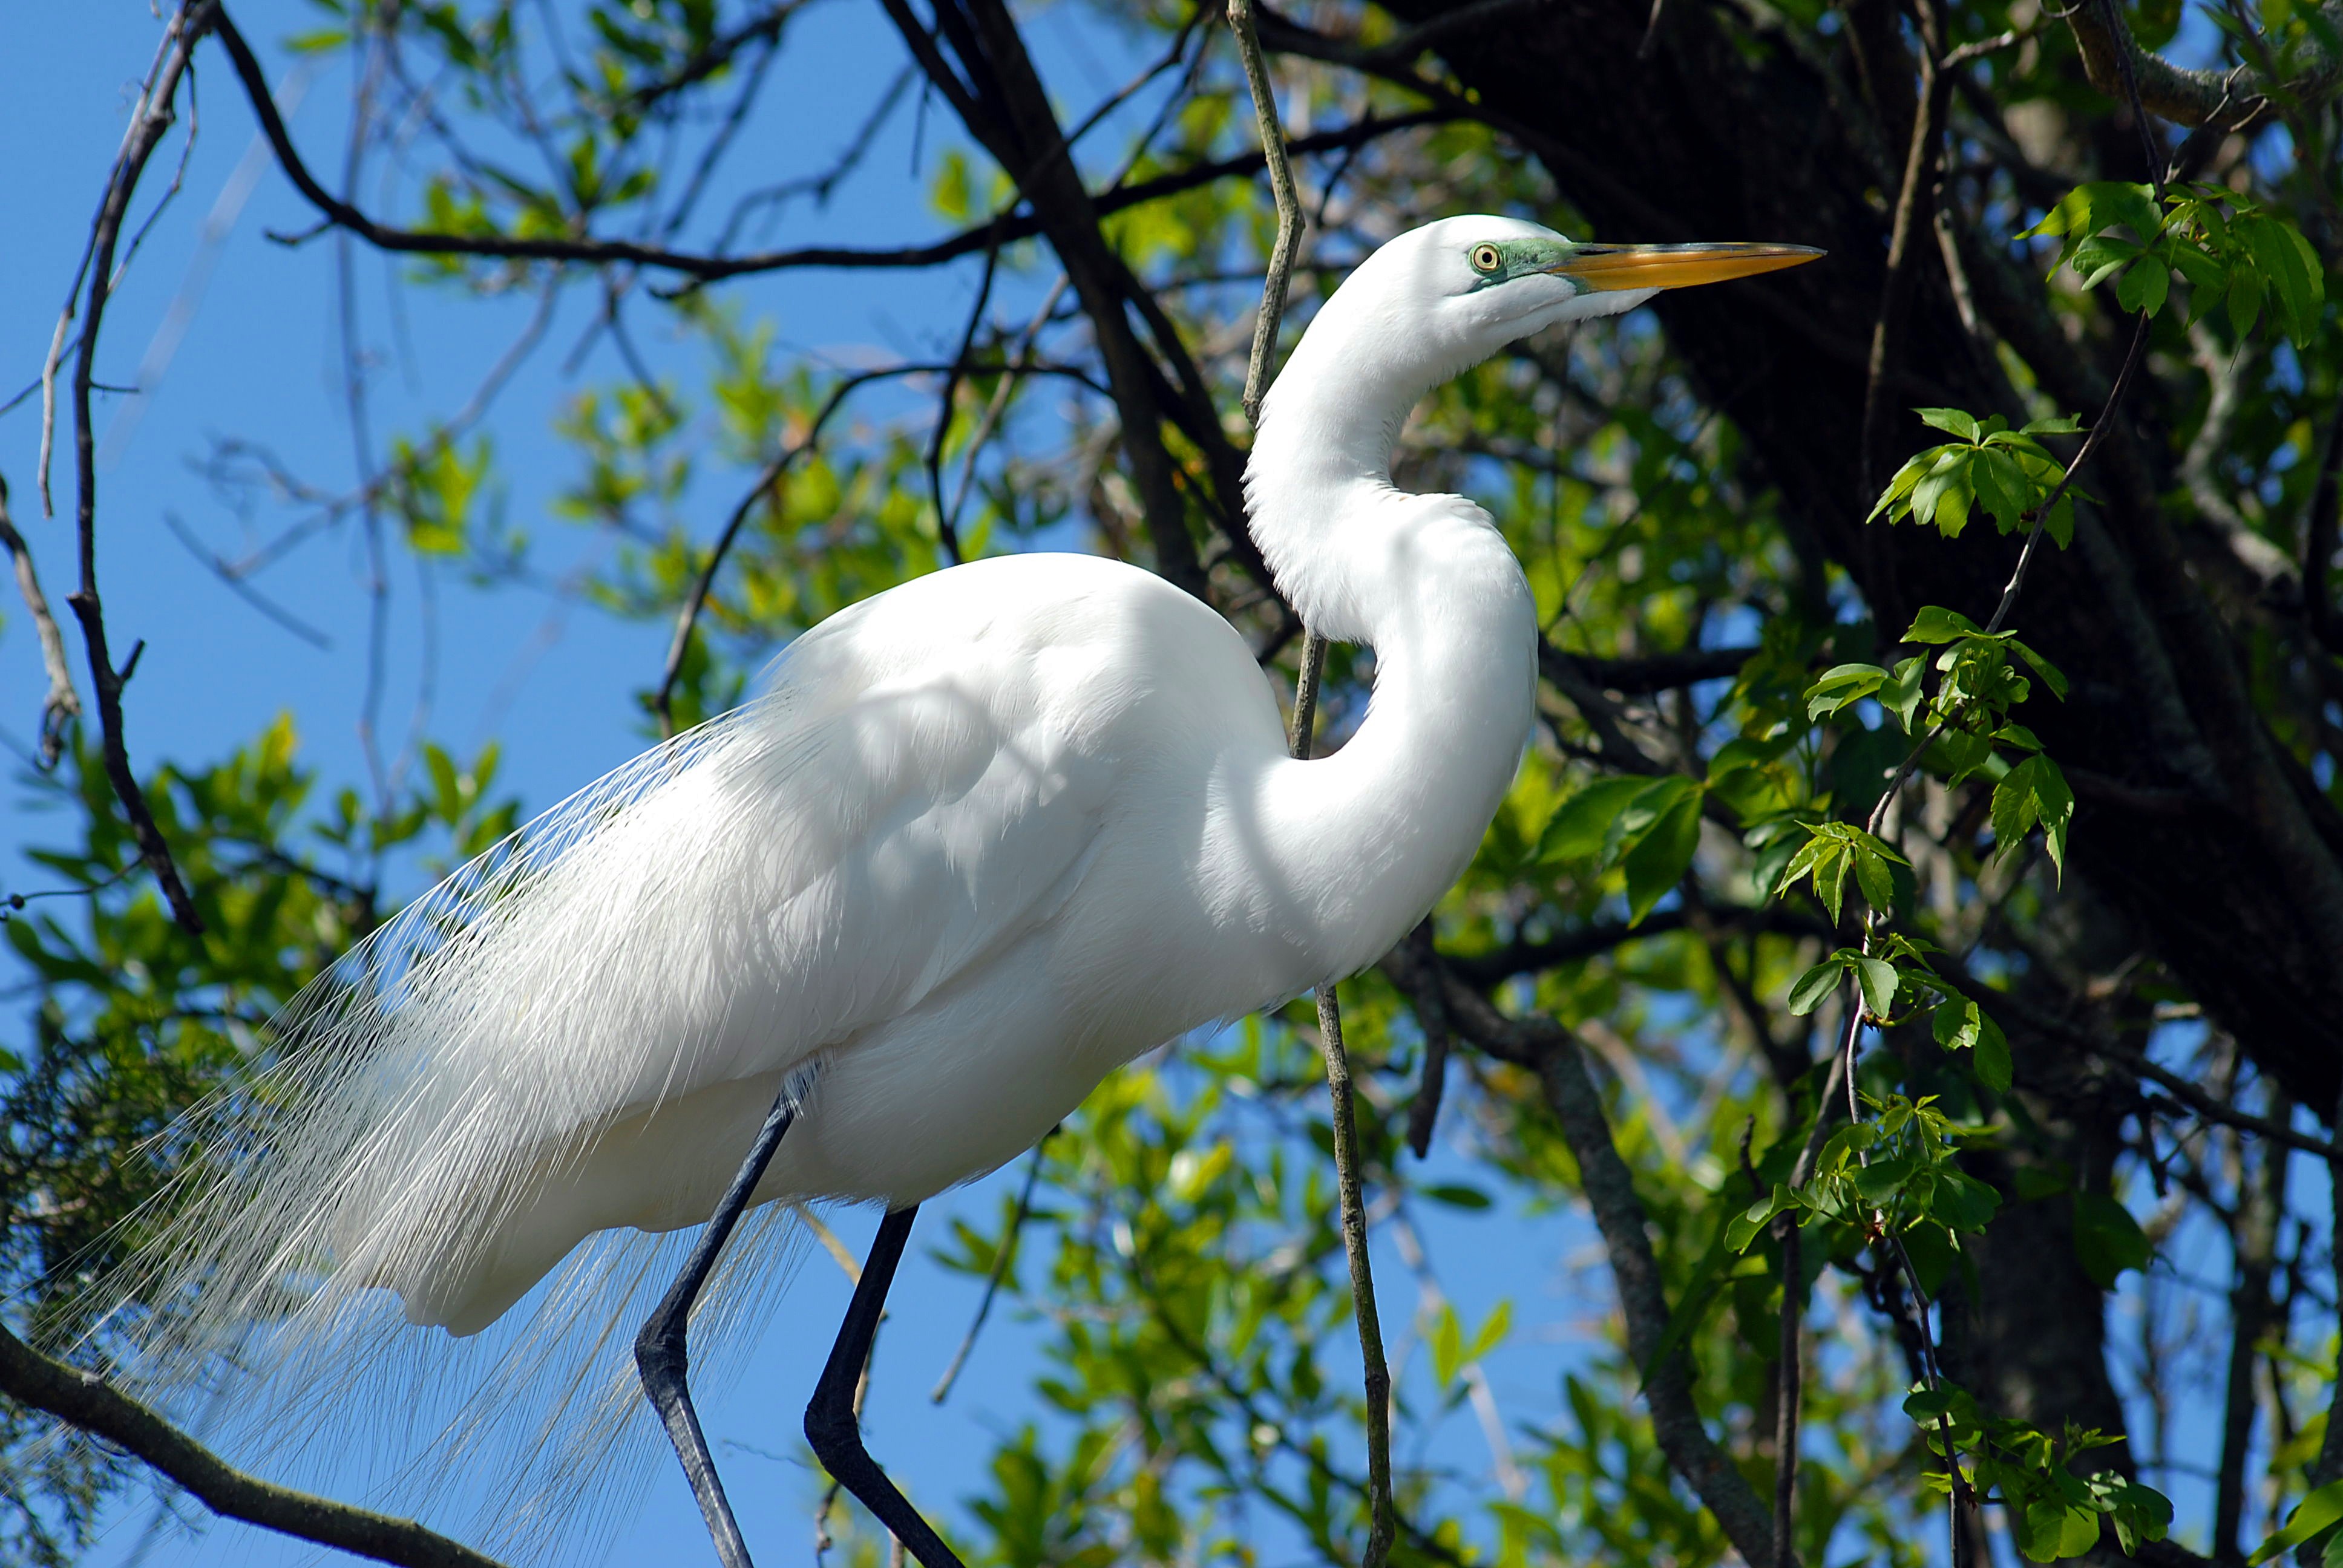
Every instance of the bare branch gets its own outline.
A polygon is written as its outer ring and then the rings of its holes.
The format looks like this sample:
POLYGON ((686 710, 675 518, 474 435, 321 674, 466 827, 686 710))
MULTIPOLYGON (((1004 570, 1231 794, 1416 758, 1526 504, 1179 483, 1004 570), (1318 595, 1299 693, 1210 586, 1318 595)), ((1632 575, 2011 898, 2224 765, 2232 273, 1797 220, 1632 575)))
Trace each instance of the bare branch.
MULTIPOLYGON (((799 438, 785 445, 766 465, 730 514, 681 609, 652 704, 665 738, 674 734, 671 701, 686 653, 718 574, 749 516, 795 462, 816 445, 829 421, 852 393, 873 381, 920 374, 966 373, 970 367, 964 359, 948 363, 907 363, 860 372, 844 378, 834 387, 799 438)), ((1103 389, 1064 367, 1036 364, 1028 357, 1016 364, 984 367, 1006 376, 1046 374, 1070 376, 1103 395, 1103 389)))
MULTIPOLYGON (((532 238, 407 229, 380 222, 328 192, 315 177, 295 146, 270 95, 265 75, 247 43, 223 12, 215 25, 280 167, 330 227, 344 228, 378 248, 393 252, 590 265, 628 264, 681 274, 699 285, 740 276, 800 268, 920 269, 982 252, 995 240, 996 226, 990 220, 930 244, 894 247, 809 246, 730 256, 687 252, 635 241, 588 237, 532 238)), ((1101 216, 1218 181, 1259 171, 1265 162, 1260 155, 1244 155, 1172 172, 1091 198, 1101 216)), ((1453 113, 1437 112, 1385 117, 1368 116, 1356 125, 1296 140, 1294 153, 1342 150, 1398 130, 1453 119, 1453 113)), ((998 240, 1003 244, 1041 235, 1045 226, 1038 216, 1011 214, 998 225, 998 240)))
POLYGON ((136 1455, 222 1516, 401 1568, 502 1568, 496 1560, 407 1519, 381 1514, 268 1483, 234 1468, 149 1408, 93 1374, 42 1354, 0 1326, 0 1392, 136 1455))
POLYGON ((145 861, 153 872, 178 925, 193 934, 205 930, 128 760, 120 698, 139 650, 119 669, 111 660, 96 578, 95 436, 90 407, 96 355, 114 275, 116 248, 133 194, 146 165, 175 118, 174 102, 196 45, 217 15, 213 0, 188 0, 168 24, 169 51, 143 99, 112 171, 94 229, 85 272, 83 323, 71 391, 75 432, 79 585, 67 598, 84 634, 101 728, 105 767, 145 861))
POLYGON ((670 75, 631 89, 619 101, 632 109, 642 110, 719 72, 744 48, 753 44, 776 42, 785 24, 809 0, 783 0, 739 27, 714 39, 670 75))
POLYGON ((5 478, 0 478, 0 545, 9 553, 21 596, 34 622, 49 685, 44 699, 38 730, 38 753, 42 768, 54 769, 63 755, 65 725, 81 714, 81 705, 72 680, 61 631, 39 584, 29 548, 10 518, 7 506, 8 492, 5 478))

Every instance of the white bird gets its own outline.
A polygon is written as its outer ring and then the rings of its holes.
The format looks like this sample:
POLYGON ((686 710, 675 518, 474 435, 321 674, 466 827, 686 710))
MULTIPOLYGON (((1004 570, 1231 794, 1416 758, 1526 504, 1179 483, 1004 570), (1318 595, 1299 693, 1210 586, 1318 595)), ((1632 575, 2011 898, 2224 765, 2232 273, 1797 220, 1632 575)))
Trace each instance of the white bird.
POLYGON ((1184 1032, 1268 1007, 1366 968, 1422 918, 1467 864, 1515 773, 1532 727, 1537 627, 1530 588, 1491 517, 1463 497, 1403 493, 1389 475, 1394 443, 1413 407, 1433 387, 1544 327, 1625 311, 1662 288, 1790 266, 1821 253, 1785 246, 1585 246, 1517 219, 1472 216, 1433 223, 1384 244, 1322 305, 1269 395, 1246 476, 1251 527, 1280 588, 1310 628, 1374 649, 1372 702, 1339 751, 1307 762, 1289 757, 1274 691, 1242 638, 1211 608, 1141 568, 1081 555, 1017 555, 938 571, 843 610, 795 640, 745 706, 653 751, 558 808, 422 900, 297 1000, 278 1029, 289 1045, 261 1090, 222 1101, 193 1199, 139 1264, 147 1292, 196 1300, 196 1316, 149 1348, 159 1365, 203 1354, 255 1321, 318 1330, 360 1292, 396 1291, 408 1320, 468 1336, 491 1323, 596 1231, 709 1227, 637 1345, 639 1363, 728 1565, 748 1563, 684 1384, 685 1322, 743 1208, 777 1200, 879 1201, 889 1211, 806 1424, 823 1462, 930 1568, 960 1564, 861 1449, 850 1397, 916 1205, 1029 1149, 1114 1068, 1184 1032))

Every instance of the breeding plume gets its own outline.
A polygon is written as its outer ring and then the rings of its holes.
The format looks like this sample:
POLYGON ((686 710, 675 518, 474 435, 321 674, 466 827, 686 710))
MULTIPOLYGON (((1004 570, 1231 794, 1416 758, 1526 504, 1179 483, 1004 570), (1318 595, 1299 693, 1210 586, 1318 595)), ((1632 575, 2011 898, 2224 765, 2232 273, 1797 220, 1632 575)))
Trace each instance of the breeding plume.
MULTIPOLYGON (((396 1292, 409 1322, 469 1336, 497 1320, 598 1231, 706 1230, 635 1344, 642 1381, 680 1455, 725 1563, 748 1563, 685 1382, 686 1325, 736 1221, 771 1200, 874 1201, 888 1211, 805 1425, 817 1454, 929 1568, 959 1563, 863 1452, 850 1395, 918 1203, 1027 1150, 1118 1065, 1186 1031, 1268 1007, 1368 966, 1419 920, 1469 861, 1515 771, 1532 726, 1536 626, 1529 587, 1490 516, 1464 498, 1396 490, 1389 461, 1409 410, 1433 387, 1546 326, 1627 310, 1659 289, 1789 266, 1820 253, 1789 246, 1578 246, 1531 223, 1479 216, 1435 222, 1383 246, 1323 304, 1270 393, 1246 478, 1252 529, 1283 592, 1311 628, 1375 650, 1373 700, 1345 745, 1322 760, 1288 757, 1275 694, 1243 640, 1212 609, 1140 568, 1079 555, 1021 555, 941 570, 846 609, 797 639, 743 707, 649 753, 564 804, 426 897, 293 1005, 269 1079, 215 1108, 213 1145, 232 1151, 193 1178, 196 1194, 143 1263, 145 1288, 202 1302, 195 1322, 149 1349, 162 1377, 267 1321, 277 1341, 323 1332, 363 1293, 396 1292)), ((540 1335, 512 1352, 534 1367, 565 1353, 540 1335)))

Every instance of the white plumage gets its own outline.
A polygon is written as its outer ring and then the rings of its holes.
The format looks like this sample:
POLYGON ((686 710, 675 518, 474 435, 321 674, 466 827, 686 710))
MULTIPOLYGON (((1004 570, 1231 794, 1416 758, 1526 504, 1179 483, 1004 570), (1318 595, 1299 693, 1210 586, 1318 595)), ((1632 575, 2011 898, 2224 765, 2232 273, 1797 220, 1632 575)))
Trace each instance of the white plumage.
MULTIPOLYGON (((540 819, 410 908, 287 1010, 285 1053, 260 1084, 211 1108, 212 1158, 133 1282, 199 1304, 148 1352, 161 1387, 256 1320, 296 1345, 376 1286, 397 1292, 407 1321, 468 1335, 489 1324, 596 1231, 687 1228, 709 1215, 787 1074, 820 1069, 755 1197, 916 1201, 1009 1161, 1073 1110, 1108 1070, 1181 1032, 1270 1005, 1370 964, 1420 918, 1466 864, 1513 776, 1531 727, 1536 625, 1523 575, 1485 513, 1461 498, 1395 491, 1389 457, 1410 407, 1436 382, 1550 322, 1624 309, 1651 290, 1574 277, 1572 246, 1536 226, 1485 216, 1434 223, 1380 249, 1322 309, 1272 393, 1247 485, 1254 530, 1287 595, 1313 627, 1375 648, 1373 702, 1337 755, 1303 763, 1288 758, 1275 695, 1242 639, 1211 609, 1138 568, 1074 555, 1016 556, 938 572, 845 610, 797 640, 743 708, 638 759, 540 819)), ((506 1353, 534 1368, 558 1352, 524 1334, 506 1353)), ((578 1312, 540 1316, 578 1332, 578 1312)))

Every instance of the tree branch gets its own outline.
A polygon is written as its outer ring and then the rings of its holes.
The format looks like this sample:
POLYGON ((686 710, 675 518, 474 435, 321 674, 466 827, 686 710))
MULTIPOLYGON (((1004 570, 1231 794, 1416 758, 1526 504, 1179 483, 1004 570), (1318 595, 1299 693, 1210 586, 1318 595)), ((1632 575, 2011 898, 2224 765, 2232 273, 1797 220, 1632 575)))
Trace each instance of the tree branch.
MULTIPOLYGON (((2261 119, 2276 99, 2313 104, 2333 95, 2343 83, 2343 50, 2312 43, 2305 47, 2303 70, 2288 81, 2275 84, 2264 74, 2244 65, 2227 70, 2181 68, 2139 47, 2122 17, 2086 0, 2062 11, 2075 35, 2089 82, 2099 91, 2122 102, 2127 96, 2126 68, 2135 76, 2141 103, 2156 115, 2180 125, 2230 132, 2244 131, 2261 119)), ((2343 0, 2328 0, 2315 13, 2332 29, 2343 26, 2343 0)))
POLYGON ((81 714, 81 705, 71 678, 69 665, 59 626, 42 590, 29 549, 8 513, 8 492, 5 478, 0 478, 0 544, 9 554, 20 592, 33 619, 49 686, 42 706, 38 732, 38 755, 42 768, 54 769, 63 755, 65 725, 81 714))
MULTIPOLYGON (((1604 1239, 1625 1320, 1629 1354, 1647 1369, 1644 1392, 1657 1440, 1671 1466, 1718 1521, 1736 1550, 1749 1564, 1775 1563, 1773 1513, 1708 1433, 1694 1401, 1690 1372, 1680 1349, 1652 1366, 1671 1316, 1648 1230, 1648 1216, 1613 1138, 1602 1103, 1574 1037, 1549 1017, 1507 1018, 1477 990, 1458 981, 1436 957, 1432 960, 1451 1028, 1497 1059, 1532 1070, 1580 1170, 1581 1184, 1604 1239)), ((1405 943, 1383 959, 1382 966, 1411 995, 1419 979, 1419 967, 1405 943)))
POLYGON ((90 407, 95 359, 114 276, 116 248, 133 194, 153 153, 174 122, 176 95, 199 40, 218 16, 214 0, 188 0, 171 20, 168 49, 142 98, 114 167, 93 229, 83 323, 71 392, 75 426, 79 586, 67 598, 84 635, 100 724, 105 770, 125 811, 142 858, 155 876, 176 923, 190 933, 202 933, 204 927, 128 760, 120 695, 138 658, 139 646, 119 669, 111 659, 96 577, 95 435, 90 407))
POLYGON ((0 1392, 132 1453, 225 1517, 402 1568, 502 1568, 496 1560, 417 1523, 277 1485, 234 1468, 149 1408, 90 1373, 40 1353, 0 1326, 0 1392))
MULTIPOLYGON (((997 226, 990 219, 930 244, 895 247, 808 246, 725 256, 689 252, 623 239, 535 237, 407 229, 384 223, 330 193, 315 177, 290 139, 257 59, 224 11, 214 24, 280 168, 325 220, 386 251, 594 266, 625 264, 677 273, 702 285, 740 276, 802 268, 920 269, 983 252, 993 241, 997 226)), ((1115 187, 1091 198, 1101 216, 1264 167, 1261 154, 1248 154, 1177 170, 1133 185, 1115 187)), ((1294 140, 1290 150, 1297 155, 1349 149, 1396 131, 1453 120, 1456 115, 1445 109, 1388 117, 1366 116, 1356 124, 1294 140)), ((1043 234, 1044 221, 1029 211, 1002 217, 996 231, 1002 245, 1043 234)))

